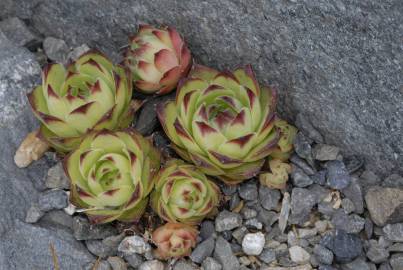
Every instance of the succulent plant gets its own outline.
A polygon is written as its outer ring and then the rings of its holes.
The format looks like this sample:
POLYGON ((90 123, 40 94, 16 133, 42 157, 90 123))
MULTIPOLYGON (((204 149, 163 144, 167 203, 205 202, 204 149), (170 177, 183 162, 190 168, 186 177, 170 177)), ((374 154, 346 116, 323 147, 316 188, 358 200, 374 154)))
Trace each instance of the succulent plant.
POLYGON ((61 152, 69 152, 79 144, 85 134, 91 130, 99 130, 104 129, 113 130, 126 127, 131 123, 133 116, 133 111, 131 106, 132 84, 130 73, 123 67, 113 65, 111 61, 98 51, 92 50, 80 56, 77 60, 66 67, 61 64, 53 63, 44 68, 42 75, 42 85, 36 87, 28 96, 29 101, 36 117, 41 121, 40 134, 52 147, 61 152))
POLYGON ((172 257, 177 258, 190 255, 192 249, 196 244, 198 233, 197 229, 192 226, 180 223, 166 223, 166 224, 156 229, 152 234, 152 239, 157 247, 156 254, 160 259, 167 259, 172 257))
POLYGON ((289 173, 291 173, 291 168, 290 164, 286 163, 279 159, 270 159, 268 160, 269 172, 265 172, 260 174, 259 176, 259 180, 261 184, 270 188, 277 189, 284 189, 286 186, 286 181, 287 183, 289 177, 289 173))
POLYGON ((159 29, 148 25, 140 25, 138 33, 131 38, 128 50, 126 51, 124 63, 131 71, 133 75, 133 81, 137 89, 143 92, 148 93, 164 94, 170 92, 176 87, 179 80, 187 74, 191 66, 192 60, 191 53, 183 40, 175 29, 168 27, 159 29))
POLYGON ((250 65, 237 69, 232 72, 219 72, 213 69, 197 65, 190 71, 188 78, 179 83, 175 100, 160 105, 157 109, 159 119, 166 133, 173 143, 172 147, 184 159, 193 163, 206 174, 216 176, 230 184, 234 184, 254 176, 258 173, 266 158, 274 151, 289 151, 286 136, 281 140, 282 128, 284 122, 277 117, 275 112, 277 97, 276 91, 267 87, 260 87, 250 65))
POLYGON ((198 223, 207 216, 215 213, 219 202, 220 194, 219 188, 200 171, 195 166, 187 164, 179 160, 170 160, 166 167, 162 168, 156 176, 154 181, 155 187, 151 195, 151 204, 153 209, 157 212, 160 217, 168 222, 179 222, 194 225, 198 223))
POLYGON ((148 203, 148 196, 153 187, 153 178, 160 166, 160 155, 149 140, 132 130, 113 132, 106 130, 90 132, 77 148, 64 159, 64 168, 71 181, 70 199, 73 204, 83 209, 93 223, 106 223, 114 220, 129 221, 137 220, 143 213, 148 203))

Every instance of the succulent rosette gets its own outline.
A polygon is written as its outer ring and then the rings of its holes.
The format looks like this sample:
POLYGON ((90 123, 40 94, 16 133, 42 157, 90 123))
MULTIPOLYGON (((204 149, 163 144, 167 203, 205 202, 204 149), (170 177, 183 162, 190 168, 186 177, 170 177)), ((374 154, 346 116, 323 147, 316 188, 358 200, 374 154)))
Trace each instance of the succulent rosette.
POLYGON ((98 130, 105 129, 112 130, 128 127, 133 117, 133 111, 131 107, 132 86, 131 75, 125 68, 113 65, 111 61, 98 51, 92 50, 80 56, 77 60, 66 67, 61 64, 53 63, 44 68, 42 75, 42 84, 36 87, 28 96, 29 101, 36 117, 41 121, 40 134, 52 147, 61 152, 69 152, 79 144, 83 136, 91 130, 98 130))
POLYGON ((156 253, 157 257, 163 259, 167 259, 173 257, 178 258, 190 255, 192 249, 196 244, 198 233, 197 229, 192 226, 180 223, 166 223, 166 224, 158 228, 153 232, 152 237, 153 241, 157 247, 156 253))
POLYGON ((113 132, 106 130, 90 132, 83 140, 77 149, 70 153, 64 160, 64 168, 71 181, 70 199, 73 204, 83 209, 93 223, 106 223, 114 220, 127 221, 135 221, 143 214, 148 202, 148 196, 153 187, 153 178, 160 166, 160 155, 149 140, 132 130, 113 132))
POLYGON ((188 77, 179 83, 175 100, 160 105, 157 109, 159 119, 166 133, 173 143, 172 147, 184 159, 193 163, 206 174, 216 176, 230 184, 234 184, 254 176, 258 173, 266 158, 274 151, 280 149, 278 145, 282 130, 275 125, 281 120, 275 114, 277 95, 275 91, 267 87, 260 87, 250 65, 240 68, 232 72, 221 72, 197 64, 190 72, 188 77))
POLYGON ((133 75, 133 80, 136 88, 141 91, 147 93, 164 94, 170 92, 176 87, 179 80, 187 74, 191 66, 192 60, 191 54, 187 46, 184 41, 176 30, 170 27, 158 29, 148 25, 140 25, 138 32, 135 36, 131 38, 128 50, 126 51, 124 63, 131 71, 133 75))
POLYGON ((220 197, 220 192, 218 187, 193 165, 186 164, 182 161, 178 160, 171 160, 166 167, 162 168, 156 176, 154 181, 155 187, 151 195, 151 205, 161 218, 169 222, 179 222, 193 225, 198 223, 207 216, 216 212, 220 197))

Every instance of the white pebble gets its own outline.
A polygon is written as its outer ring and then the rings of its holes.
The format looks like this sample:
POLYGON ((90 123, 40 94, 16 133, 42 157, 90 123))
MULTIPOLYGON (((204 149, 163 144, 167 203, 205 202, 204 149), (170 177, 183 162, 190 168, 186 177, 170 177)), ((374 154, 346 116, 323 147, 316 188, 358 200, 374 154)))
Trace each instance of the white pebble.
POLYGON ((244 236, 242 243, 242 248, 246 255, 259 255, 262 251, 264 247, 265 243, 265 237, 263 233, 259 232, 255 233, 249 233, 244 236))

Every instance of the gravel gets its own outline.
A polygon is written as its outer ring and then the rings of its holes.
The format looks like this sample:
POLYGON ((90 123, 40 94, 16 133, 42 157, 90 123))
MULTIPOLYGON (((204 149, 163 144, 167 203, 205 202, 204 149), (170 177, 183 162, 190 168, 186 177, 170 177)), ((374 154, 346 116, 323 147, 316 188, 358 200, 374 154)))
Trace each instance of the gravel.
POLYGON ((208 257, 203 261, 202 266, 204 270, 221 270, 222 268, 221 264, 218 261, 211 257, 208 257))
POLYGON ((383 230, 384 233, 386 238, 391 241, 396 242, 403 242, 403 223, 399 223, 395 224, 389 224, 384 227, 383 230))
POLYGON ((223 270, 237 270, 240 268, 240 264, 235 256, 232 251, 231 246, 224 238, 220 237, 218 237, 216 241, 214 253, 214 258, 223 266, 223 270))
POLYGON ((226 210, 220 212, 216 218, 215 221, 215 229, 217 232, 221 232, 234 229, 242 225, 242 218, 240 214, 238 213, 230 212, 226 210))
POLYGON ((118 247, 118 251, 128 255, 136 253, 139 254, 144 254, 150 251, 151 251, 151 245, 147 243, 143 237, 135 235, 131 236, 129 236, 124 238, 118 247))
POLYGON ((242 249, 246 255, 260 255, 264 247, 265 243, 265 236, 262 232, 258 232, 256 233, 247 233, 244 237, 242 243, 242 249))
POLYGON ((215 241, 213 237, 211 237, 198 244, 191 254, 190 257, 190 258, 192 261, 200 264, 201 263, 208 257, 210 257, 213 253, 213 252, 215 245, 215 241))
POLYGON ((299 246, 293 246, 289 248, 289 252, 291 260, 296 263, 299 264, 304 264, 310 261, 310 255, 306 250, 299 246))
POLYGON ((326 163, 327 173, 327 185, 332 188, 340 190, 345 188, 350 184, 351 180, 351 178, 343 162, 338 160, 333 160, 326 163))
POLYGON ((48 211, 55 209, 62 209, 68 206, 68 197, 66 193, 62 190, 50 190, 41 194, 38 200, 38 205, 40 210, 45 212, 48 211))

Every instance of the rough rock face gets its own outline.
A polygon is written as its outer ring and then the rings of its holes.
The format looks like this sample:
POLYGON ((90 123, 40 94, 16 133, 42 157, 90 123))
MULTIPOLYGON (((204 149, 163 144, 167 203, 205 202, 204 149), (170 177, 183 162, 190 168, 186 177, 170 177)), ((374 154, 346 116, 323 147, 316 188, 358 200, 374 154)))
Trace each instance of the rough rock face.
POLYGON ((31 204, 38 200, 38 190, 43 190, 45 186, 42 180, 51 162, 44 158, 26 169, 18 169, 14 164, 13 158, 16 148, 27 133, 35 128, 37 123, 27 105, 25 93, 33 88, 40 76, 40 68, 34 57, 28 50, 20 48, 13 44, 0 31, 0 161, 0 217, 0 269, 16 270, 33 268, 40 269, 49 269, 53 266, 48 244, 53 243, 60 256, 60 262, 62 269, 79 269, 94 258, 67 231, 50 228, 42 228, 22 223, 31 204))
POLYGON ((401 75, 403 50, 398 41, 402 39, 401 18, 403 6, 399 0, 376 1, 372 0, 355 2, 345 0, 329 1, 270 1, 258 0, 252 5, 244 1, 192 1, 133 0, 121 1, 94 0, 84 1, 67 0, 39 1, 17 0, 4 2, 6 7, 0 8, 0 16, 8 16, 14 12, 23 16, 31 16, 35 28, 45 35, 64 39, 71 47, 86 43, 100 48, 118 60, 117 49, 127 43, 127 35, 134 32, 137 24, 142 22, 174 25, 184 34, 197 61, 218 68, 232 68, 240 64, 252 63, 261 82, 276 86, 281 94, 282 113, 292 119, 297 111, 303 113, 322 134, 326 142, 342 147, 345 153, 355 153, 363 155, 371 168, 382 174, 391 170, 402 171, 403 158, 402 121, 403 117, 401 75), (34 8, 22 12, 19 7, 34 8))

